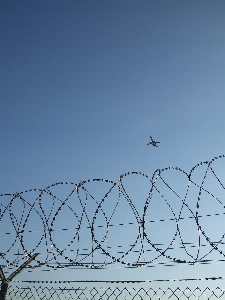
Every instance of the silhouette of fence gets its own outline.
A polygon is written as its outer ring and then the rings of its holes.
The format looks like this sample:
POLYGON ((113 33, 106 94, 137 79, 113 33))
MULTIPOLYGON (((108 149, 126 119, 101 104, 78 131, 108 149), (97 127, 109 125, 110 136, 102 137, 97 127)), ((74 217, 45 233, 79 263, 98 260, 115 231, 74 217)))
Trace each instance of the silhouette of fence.
MULTIPOLYGON (((47 268, 53 270, 62 269, 70 267, 98 269, 120 265, 126 268, 151 267, 159 264, 164 266, 181 264, 186 265, 224 263, 225 250, 224 241, 225 232, 224 227, 225 212, 224 193, 225 187, 223 180, 224 169, 222 165, 224 155, 216 157, 209 161, 202 162, 193 167, 189 173, 177 167, 170 167, 156 170, 151 177, 140 172, 129 172, 122 175, 115 181, 104 179, 88 179, 78 183, 66 182, 55 183, 43 189, 33 189, 13 194, 0 194, 0 208, 1 236, 4 242, 1 246, 0 264, 6 275, 14 270, 35 253, 40 253, 28 267, 31 270, 47 268)), ((47 288, 49 294, 62 295, 63 299, 114 299, 133 299, 139 295, 140 299, 145 298, 138 293, 146 293, 146 297, 155 292, 154 297, 158 297, 158 293, 165 293, 160 296, 163 300, 170 291, 176 300, 176 293, 183 293, 184 299, 192 299, 201 289, 197 288, 192 291, 187 288, 182 291, 178 288, 173 291, 169 288, 165 290, 149 288, 144 292, 143 288, 123 288, 114 290, 110 287, 105 290, 72 287, 69 293, 63 290, 54 287, 47 288), (89 297, 85 298, 85 293, 90 293, 89 297)), ((32 293, 37 293, 36 299, 49 299, 39 296, 47 289, 41 287, 35 288, 29 287, 25 288, 15 286, 9 290, 7 299, 35 299, 32 293)), ((202 291, 202 297, 207 293, 207 299, 216 299, 216 295, 224 292, 219 288, 214 291, 208 288, 202 291)))

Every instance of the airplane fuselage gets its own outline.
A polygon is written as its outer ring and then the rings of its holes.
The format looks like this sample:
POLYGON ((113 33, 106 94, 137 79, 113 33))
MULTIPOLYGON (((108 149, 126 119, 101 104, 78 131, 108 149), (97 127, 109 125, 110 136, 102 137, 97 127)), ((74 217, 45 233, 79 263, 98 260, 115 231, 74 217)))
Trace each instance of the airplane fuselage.
POLYGON ((154 148, 155 147, 159 147, 157 145, 157 143, 161 143, 159 142, 154 141, 152 137, 150 135, 151 142, 150 142, 146 145, 152 144, 154 148))

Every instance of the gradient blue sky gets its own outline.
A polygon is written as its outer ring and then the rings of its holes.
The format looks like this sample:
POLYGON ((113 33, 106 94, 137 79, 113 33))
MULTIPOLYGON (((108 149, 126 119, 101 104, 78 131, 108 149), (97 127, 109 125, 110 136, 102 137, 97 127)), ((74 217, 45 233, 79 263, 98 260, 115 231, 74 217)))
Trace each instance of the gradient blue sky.
POLYGON ((157 168, 173 165, 189 170, 196 163, 224 153, 225 104, 224 100, 225 88, 225 17, 225 1, 1 1, 1 160, 0 187, 2 192, 13 192, 35 187, 40 188, 58 181, 78 181, 89 178, 98 177, 116 179, 122 172, 137 170, 150 174, 157 168), (145 145, 149 142, 149 135, 160 141, 160 147, 156 149, 145 145))
POLYGON ((225 146, 224 132, 225 126, 225 1, 56 1, 8 1, 2 0, 0 4, 0 32, 1 44, 0 49, 1 71, 0 136, 0 193, 12 193, 32 188, 43 188, 55 182, 67 181, 78 182, 92 178, 103 178, 116 181, 121 174, 130 171, 140 171, 151 176, 156 169, 171 166, 177 166, 189 172, 194 165, 202 161, 209 160, 215 156, 224 154, 225 146), (150 134, 160 143, 158 148, 147 146, 150 134))

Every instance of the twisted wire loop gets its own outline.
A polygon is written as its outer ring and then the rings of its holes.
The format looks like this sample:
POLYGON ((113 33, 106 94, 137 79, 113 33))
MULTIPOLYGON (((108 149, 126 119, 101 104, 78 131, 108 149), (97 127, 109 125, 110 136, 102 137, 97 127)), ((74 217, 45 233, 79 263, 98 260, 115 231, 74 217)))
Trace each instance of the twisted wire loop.
POLYGON ((223 260, 225 255, 224 236, 225 205, 224 194, 225 188, 223 168, 225 155, 215 157, 209 161, 202 162, 193 167, 189 173, 177 167, 169 167, 156 170, 151 177, 140 172, 129 172, 121 175, 117 181, 102 179, 93 179, 83 180, 78 183, 64 182, 55 183, 43 189, 32 189, 12 194, 0 194, 0 205, 1 239, 5 241, 0 246, 0 262, 3 268, 18 267, 26 258, 31 257, 33 253, 40 253, 32 264, 32 268, 43 266, 56 269, 71 266, 91 268, 101 268, 115 264, 121 264, 127 267, 149 266, 166 258, 172 263, 182 263, 189 264, 202 263, 206 264, 214 260, 223 260))

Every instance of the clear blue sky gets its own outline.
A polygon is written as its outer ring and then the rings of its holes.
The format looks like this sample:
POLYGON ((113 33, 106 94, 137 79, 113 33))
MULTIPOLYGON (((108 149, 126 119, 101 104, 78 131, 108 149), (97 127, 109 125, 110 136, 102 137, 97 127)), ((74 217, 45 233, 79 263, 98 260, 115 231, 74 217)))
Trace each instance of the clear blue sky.
POLYGON ((121 174, 130 171, 141 171, 151 177, 156 169, 171 166, 179 167, 187 172, 196 164, 225 153, 224 131, 225 127, 225 1, 41 1, 8 1, 2 0, 0 4, 0 36, 1 40, 0 53, 1 66, 0 81, 0 193, 13 193, 33 188, 41 189, 55 182, 70 181, 75 183, 92 178, 103 178, 116 181, 121 174), (160 143, 158 148, 147 146, 150 134, 160 143))

